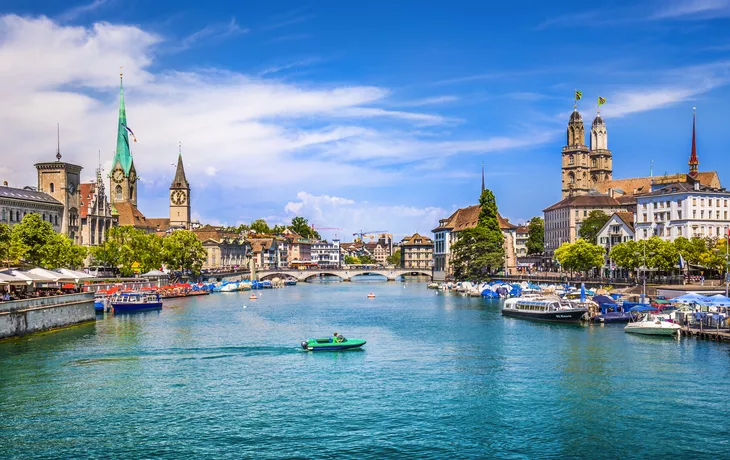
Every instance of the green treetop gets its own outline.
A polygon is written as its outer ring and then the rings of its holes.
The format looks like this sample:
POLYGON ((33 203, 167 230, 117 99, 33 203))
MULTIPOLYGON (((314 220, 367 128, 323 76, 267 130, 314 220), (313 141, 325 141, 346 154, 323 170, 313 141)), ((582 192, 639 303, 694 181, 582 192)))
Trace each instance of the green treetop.
POLYGON ((544 220, 540 217, 533 217, 530 221, 528 227, 528 239, 526 245, 528 255, 538 255, 544 253, 544 220))
POLYGON ((595 210, 590 212, 587 218, 582 223, 579 230, 579 237, 591 243, 596 244, 597 242, 597 234, 610 218, 607 214, 600 210, 595 210))

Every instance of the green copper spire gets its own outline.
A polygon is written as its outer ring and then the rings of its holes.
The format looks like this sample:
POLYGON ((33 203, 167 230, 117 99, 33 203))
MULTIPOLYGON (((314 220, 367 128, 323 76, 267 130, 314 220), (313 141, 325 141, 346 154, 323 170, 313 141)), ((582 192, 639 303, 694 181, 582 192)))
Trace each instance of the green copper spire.
POLYGON ((126 112, 124 100, 123 89, 122 75, 120 72, 120 99, 119 108, 118 131, 117 144, 115 156, 113 162, 113 168, 119 163, 123 170, 125 175, 129 175, 132 164, 132 158, 129 146, 129 134, 127 126, 126 112))

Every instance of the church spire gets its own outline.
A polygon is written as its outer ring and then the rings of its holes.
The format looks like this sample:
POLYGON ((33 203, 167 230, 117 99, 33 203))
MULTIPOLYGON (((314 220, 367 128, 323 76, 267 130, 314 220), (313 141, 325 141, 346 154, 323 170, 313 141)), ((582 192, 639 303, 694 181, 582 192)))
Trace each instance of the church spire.
POLYGON ((129 132, 131 131, 127 126, 127 122, 126 113, 123 90, 123 76, 120 69, 119 111, 117 144, 115 156, 112 164, 115 165, 119 163, 123 170, 125 175, 129 175, 132 164, 132 158, 129 145, 129 132))
POLYGON ((175 175, 172 183, 170 188, 189 188, 189 184, 186 178, 182 157, 181 150, 181 142, 179 148, 179 154, 177 166, 175 175))
POLYGON ((481 190, 482 194, 485 190, 485 183, 484 168, 484 164, 482 164, 482 175, 481 190))
POLYGON ((692 139, 691 154, 689 162, 689 176, 695 178, 697 177, 698 173, 698 168, 699 162, 697 157, 696 146, 696 108, 694 108, 693 115, 693 122, 692 139))

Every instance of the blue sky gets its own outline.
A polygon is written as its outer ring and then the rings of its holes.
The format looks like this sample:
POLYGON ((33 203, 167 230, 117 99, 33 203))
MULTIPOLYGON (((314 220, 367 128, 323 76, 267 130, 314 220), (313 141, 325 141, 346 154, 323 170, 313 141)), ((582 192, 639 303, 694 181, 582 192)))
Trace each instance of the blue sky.
POLYGON ((478 200, 481 164, 485 162, 487 186, 495 192, 501 213, 515 222, 526 220, 560 198, 560 153, 576 87, 585 95, 579 106, 589 130, 599 94, 609 100, 601 111, 607 124, 615 178, 648 175, 651 160, 656 174, 685 172, 690 148, 692 108, 697 106, 700 170, 717 170, 725 179, 730 132, 725 125, 730 78, 730 0, 679 0, 647 2, 614 2, 596 7, 560 2, 323 2, 219 2, 108 0, 69 2, 4 1, 0 9, 0 94, 6 106, 0 116, 0 132, 9 158, 0 167, 0 174, 16 185, 34 183, 33 162, 51 159, 55 153, 55 123, 61 122, 63 160, 83 164, 87 178, 93 177, 99 150, 107 170, 115 148, 118 67, 124 65, 128 120, 139 141, 132 153, 141 178, 139 208, 151 218, 167 215, 167 196, 180 141, 193 194, 193 214, 203 222, 232 224, 264 217, 276 224, 300 213, 319 226, 343 228, 323 234, 347 239, 354 230, 388 230, 395 233, 429 232, 441 217, 478 200))

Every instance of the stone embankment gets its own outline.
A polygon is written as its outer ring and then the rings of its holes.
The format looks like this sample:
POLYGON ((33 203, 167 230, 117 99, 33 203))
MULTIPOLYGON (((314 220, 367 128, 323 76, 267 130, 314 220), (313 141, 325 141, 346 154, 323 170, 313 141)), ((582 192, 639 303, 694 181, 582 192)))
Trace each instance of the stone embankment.
POLYGON ((94 308, 94 293, 78 293, 72 294, 4 302, 0 303, 0 339, 20 336, 34 332, 38 332, 95 320, 96 316, 94 308))

